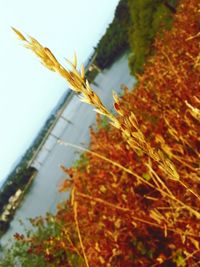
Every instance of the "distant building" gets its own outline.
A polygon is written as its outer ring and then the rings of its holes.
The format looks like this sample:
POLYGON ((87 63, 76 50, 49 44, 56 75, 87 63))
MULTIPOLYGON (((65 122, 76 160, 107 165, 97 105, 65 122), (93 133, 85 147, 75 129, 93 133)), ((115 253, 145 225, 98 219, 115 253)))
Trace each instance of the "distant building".
POLYGON ((4 222, 8 221, 10 214, 11 216, 12 210, 14 210, 16 208, 16 204, 18 200, 22 193, 22 190, 20 189, 18 189, 14 195, 10 197, 8 203, 4 208, 4 210, 0 217, 0 221, 6 221, 4 222))
POLYGON ((10 203, 8 204, 14 204, 18 199, 22 193, 22 190, 20 189, 18 189, 15 194, 16 195, 14 195, 10 197, 8 202, 10 203))

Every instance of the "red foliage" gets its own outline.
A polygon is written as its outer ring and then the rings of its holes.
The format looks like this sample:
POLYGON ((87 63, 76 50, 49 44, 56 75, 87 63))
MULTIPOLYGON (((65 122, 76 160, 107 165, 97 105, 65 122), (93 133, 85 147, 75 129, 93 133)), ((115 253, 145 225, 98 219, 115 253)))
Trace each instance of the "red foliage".
MULTIPOLYGON (((199 251, 199 219, 185 209, 177 210, 177 204, 163 196, 157 189, 153 189, 122 169, 96 157, 88 152, 89 164, 83 173, 75 169, 73 177, 76 190, 75 198, 78 203, 78 218, 85 251, 91 266, 190 266, 198 261, 199 251), (186 265, 179 265, 183 258, 186 265), (156 210, 156 215, 151 213, 156 210)), ((200 163, 199 158, 200 146, 199 139, 200 125, 198 121, 191 113, 187 103, 195 107, 200 108, 199 48, 199 10, 198 1, 194 0, 190 1, 185 0, 180 2, 178 13, 175 17, 173 29, 165 33, 162 39, 156 39, 155 43, 156 55, 152 57, 146 65, 144 74, 139 78, 139 83, 133 91, 125 93, 120 104, 127 116, 131 111, 136 115, 140 128, 151 146, 157 149, 161 149, 174 164, 180 177, 180 181, 175 181, 165 176, 155 163, 152 168, 160 177, 172 194, 177 199, 195 210, 199 210, 199 199, 197 195, 200 191, 199 176, 199 169, 200 163)), ((91 150, 96 152, 132 171, 147 180, 151 180, 146 165, 149 156, 142 154, 138 154, 128 147, 117 129, 110 128, 109 130, 102 129, 97 132, 91 131, 91 150)))
MULTIPOLYGON (((72 168, 64 171, 69 172, 71 179, 62 186, 61 190, 72 186, 72 204, 77 203, 77 219, 74 215, 74 207, 69 201, 65 206, 58 209, 56 220, 63 223, 65 231, 69 231, 74 244, 73 251, 78 251, 82 256, 87 258, 90 266, 122 267, 135 266, 195 266, 200 259, 199 246, 199 234, 200 228, 199 217, 194 214, 199 211, 200 173, 199 174, 200 162, 199 158, 200 152, 200 124, 190 106, 200 109, 200 74, 200 56, 199 51, 200 45, 200 6, 198 0, 181 0, 175 17, 173 28, 155 41, 156 54, 146 63, 144 75, 138 77, 139 81, 137 87, 131 92, 126 91, 120 103, 124 113, 124 118, 132 112, 136 115, 140 128, 149 144, 156 150, 162 150, 166 158, 172 161, 181 179, 175 180, 168 178, 155 162, 151 162, 153 170, 160 180, 154 181, 148 167, 149 156, 140 151, 134 152, 122 137, 119 131, 111 127, 109 129, 101 128, 97 131, 91 130, 91 150, 108 159, 112 160, 113 164, 89 152, 85 153, 89 163, 84 169, 72 168), (82 244, 78 235, 78 229, 80 232, 82 244)), ((115 104, 115 108, 119 108, 119 104, 115 104)), ((67 242, 63 237, 62 242, 67 242)), ((58 245, 53 249, 59 249, 58 245)))

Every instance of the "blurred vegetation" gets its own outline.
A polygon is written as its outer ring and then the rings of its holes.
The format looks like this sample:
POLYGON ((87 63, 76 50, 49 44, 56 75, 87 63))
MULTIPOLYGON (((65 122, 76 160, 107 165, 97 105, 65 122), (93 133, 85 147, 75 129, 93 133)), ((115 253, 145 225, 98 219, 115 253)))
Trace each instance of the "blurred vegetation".
POLYGON ((15 179, 11 180, 8 181, 10 182, 6 182, 3 188, 0 193, 0 236, 4 234, 8 229, 11 221, 12 220, 16 210, 20 204, 25 195, 25 194, 31 185, 36 174, 37 174, 37 170, 35 168, 31 167, 25 168, 22 167, 17 170, 16 174, 15 179))
POLYGON ((59 266, 68 267, 75 266, 77 267, 82 266, 83 260, 81 256, 77 254, 77 253, 74 249, 72 241, 65 230, 63 229, 63 225, 62 220, 58 220, 52 214, 47 214, 46 218, 38 217, 34 219, 30 219, 30 221, 32 228, 28 230, 24 229, 25 233, 24 234, 15 234, 15 240, 10 244, 6 247, 1 247, 0 250, 1 253, 0 264, 1 267, 14 267, 18 266, 23 267, 50 267, 59 266), (45 249, 45 254, 43 253, 45 249))
POLYGON ((129 59, 129 64, 132 74, 134 75, 143 71, 145 61, 147 57, 153 53, 153 48, 152 44, 156 34, 162 34, 164 29, 169 29, 172 25, 172 21, 173 15, 175 11, 176 0, 172 1, 152 0, 128 0, 129 7, 131 20, 131 26, 129 26, 129 30, 128 34, 129 36, 129 41, 131 52, 129 59))
POLYGON ((153 49, 152 44, 156 34, 158 33, 162 33, 163 29, 167 29, 171 28, 173 15, 176 11, 177 0, 170 0, 166 1, 162 0, 121 0, 116 9, 113 21, 109 25, 105 33, 95 49, 96 57, 94 63, 102 69, 109 67, 118 56, 127 49, 131 50, 129 61, 131 72, 134 75, 139 72, 143 72, 143 66, 146 58, 153 53, 153 49))
POLYGON ((95 49, 95 51, 97 54, 95 61, 96 64, 102 69, 107 67, 112 64, 113 60, 114 60, 123 52, 129 47, 128 40, 127 35, 128 37, 128 28, 130 24, 130 15, 129 11, 128 2, 127 0, 121 0, 118 5, 116 9, 113 21, 111 22, 106 31, 106 32, 101 39, 95 49))
POLYGON ((76 160, 74 164, 73 163, 74 168, 77 168, 81 170, 79 171, 84 170, 85 170, 86 166, 88 165, 88 161, 89 161, 86 155, 84 154, 86 153, 82 153, 78 159, 76 160))
POLYGON ((86 79, 90 82, 88 83, 92 83, 97 75, 99 73, 97 69, 91 69, 93 70, 88 70, 85 75, 86 79))

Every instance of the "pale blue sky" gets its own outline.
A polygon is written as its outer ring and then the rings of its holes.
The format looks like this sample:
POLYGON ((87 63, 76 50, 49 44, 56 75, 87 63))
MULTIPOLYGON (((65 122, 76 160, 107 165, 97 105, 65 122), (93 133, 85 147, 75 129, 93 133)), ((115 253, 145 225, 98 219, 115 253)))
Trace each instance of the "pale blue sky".
POLYGON ((33 36, 46 46, 48 46, 59 59, 67 58, 72 59, 75 50, 80 63, 84 62, 104 32, 108 24, 112 20, 115 8, 120 0, 30 0, 0 0, 0 108, 0 121, 1 125, 0 136, 0 180, 4 179, 14 163, 27 148, 57 102, 63 94, 67 87, 66 83, 60 77, 44 68, 30 51, 23 48, 10 28, 12 26, 22 31, 33 36))

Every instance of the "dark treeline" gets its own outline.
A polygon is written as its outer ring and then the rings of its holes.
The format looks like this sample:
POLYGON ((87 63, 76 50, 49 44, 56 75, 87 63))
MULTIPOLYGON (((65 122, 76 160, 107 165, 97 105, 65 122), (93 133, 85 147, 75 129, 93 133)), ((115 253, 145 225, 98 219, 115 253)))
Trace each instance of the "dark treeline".
POLYGON ((24 190, 23 189, 24 187, 28 182, 32 174, 32 168, 29 168, 28 165, 35 151, 39 146, 41 142, 47 131, 52 124, 54 119, 54 115, 51 115, 46 122, 45 125, 36 138, 33 143, 23 156, 20 161, 14 169, 9 175, 2 187, 0 193, 0 214, 3 210, 5 205, 7 204, 10 197, 15 194, 18 189, 24 190))
POLYGON ((172 17, 176 10, 177 0, 121 0, 116 9, 113 21, 108 27, 105 33, 95 48, 96 58, 94 63, 100 68, 102 69, 110 66, 113 61, 123 52, 129 48, 131 51, 129 62, 130 69, 132 74, 135 74, 143 70, 143 66, 147 56, 153 54, 153 49, 152 44, 156 34, 161 33, 163 29, 170 28, 172 23, 172 17))
POLYGON ((1 216, 0 221, 0 237, 9 227, 10 221, 11 221, 15 212, 15 211, 19 204, 19 202, 22 198, 22 193, 16 200, 16 202, 12 203, 10 201, 11 197, 15 196, 15 195, 20 188, 21 192, 25 191, 27 184, 31 183, 31 179, 37 172, 37 171, 34 167, 25 168, 21 167, 23 168, 18 169, 15 175, 15 179, 9 181, 9 182, 5 183, 4 187, 0 194, 0 212, 1 216), (6 212, 6 217, 1 215, 5 215, 6 212), (9 208, 8 210, 8 206, 10 206, 9 208))
POLYGON ((0 194, 0 212, 4 211, 3 210, 4 205, 8 203, 9 198, 15 194, 18 189, 19 189, 23 190, 25 186, 29 181, 29 180, 31 177, 36 171, 36 169, 32 167, 26 168, 24 168, 25 163, 23 163, 22 166, 15 171, 13 171, 13 172, 9 180, 9 181, 6 182, 0 194), (13 177, 14 177, 14 179, 10 179, 13 177))
POLYGON ((127 49, 128 49, 129 45, 127 35, 128 37, 128 29, 130 25, 131 20, 130 19, 130 14, 127 0, 121 0, 118 5, 115 11, 114 19, 108 27, 105 34, 104 35, 99 42, 95 50, 97 54, 95 62, 100 68, 104 68, 109 66, 118 55, 127 49))

